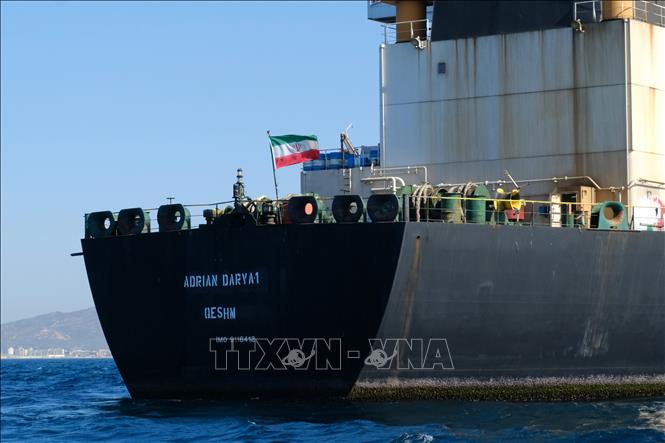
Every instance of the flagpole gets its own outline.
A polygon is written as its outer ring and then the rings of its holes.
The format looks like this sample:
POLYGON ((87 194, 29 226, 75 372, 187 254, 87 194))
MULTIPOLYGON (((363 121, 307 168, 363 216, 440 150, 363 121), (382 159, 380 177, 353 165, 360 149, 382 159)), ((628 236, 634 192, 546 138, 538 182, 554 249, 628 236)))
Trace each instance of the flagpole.
POLYGON ((272 166, 274 182, 276 198, 277 201, 279 201, 278 189, 278 185, 276 175, 275 161, 274 154, 272 147, 272 143, 270 138, 271 132, 270 134, 270 130, 268 130, 267 133, 268 140, 271 154, 272 162, 272 166))

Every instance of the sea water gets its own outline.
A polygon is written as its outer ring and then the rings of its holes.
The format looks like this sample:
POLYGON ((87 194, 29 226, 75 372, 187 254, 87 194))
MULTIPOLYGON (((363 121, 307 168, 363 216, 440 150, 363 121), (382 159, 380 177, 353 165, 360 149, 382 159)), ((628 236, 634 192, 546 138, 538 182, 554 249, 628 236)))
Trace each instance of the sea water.
POLYGON ((367 402, 336 400, 318 400, 174 401, 131 401, 112 359, 73 359, 69 360, 2 360, 1 365, 1 425, 0 436, 2 441, 88 441, 110 440, 139 441, 355 441, 397 442, 536 441, 558 442, 577 441, 610 441, 665 442, 665 398, 602 402, 523 403, 498 402, 425 401, 367 402))

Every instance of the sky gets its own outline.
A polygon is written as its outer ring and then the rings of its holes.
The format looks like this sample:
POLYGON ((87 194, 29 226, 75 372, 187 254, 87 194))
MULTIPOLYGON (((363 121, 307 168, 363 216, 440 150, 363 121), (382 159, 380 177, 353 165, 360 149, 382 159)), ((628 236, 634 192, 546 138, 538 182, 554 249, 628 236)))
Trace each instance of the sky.
MULTIPOLYGON (((166 196, 186 204, 230 200, 237 167, 244 168, 247 195, 273 194, 274 188, 266 130, 276 134, 316 134, 323 148, 337 148, 341 131, 351 122, 350 138, 355 145, 376 144, 379 138, 378 48, 383 36, 380 25, 367 20, 367 2, 186 2, 106 3, 96 2, 2 2, 0 55, 1 247, 1 319, 2 323, 50 312, 84 309, 93 305, 82 257, 70 257, 70 253, 81 251, 85 212, 136 207, 152 208, 167 203, 166 196)), ((299 192, 299 165, 278 170, 280 195, 299 192)))

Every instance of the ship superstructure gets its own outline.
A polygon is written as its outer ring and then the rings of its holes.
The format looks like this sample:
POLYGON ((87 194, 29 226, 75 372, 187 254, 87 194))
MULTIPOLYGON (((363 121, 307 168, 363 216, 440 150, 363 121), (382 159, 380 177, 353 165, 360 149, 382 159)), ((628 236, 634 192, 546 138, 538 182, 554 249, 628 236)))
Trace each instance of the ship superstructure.
MULTIPOLYGON (((509 171, 521 188, 521 195, 531 200, 593 203, 608 200, 620 201, 628 205, 653 208, 665 200, 665 2, 629 1, 472 1, 440 1, 433 5, 425 1, 369 1, 369 18, 384 23, 384 40, 380 45, 380 167, 302 172, 302 190, 331 196, 343 189, 366 196, 378 190, 377 176, 398 176, 407 184, 426 183, 445 186, 477 182, 497 187, 515 187, 504 171, 509 171)), ((534 210, 534 223, 560 226, 560 219, 534 210)), ((646 223, 638 220, 635 229, 647 229, 646 223)), ((388 190, 390 181, 382 182, 388 190)))

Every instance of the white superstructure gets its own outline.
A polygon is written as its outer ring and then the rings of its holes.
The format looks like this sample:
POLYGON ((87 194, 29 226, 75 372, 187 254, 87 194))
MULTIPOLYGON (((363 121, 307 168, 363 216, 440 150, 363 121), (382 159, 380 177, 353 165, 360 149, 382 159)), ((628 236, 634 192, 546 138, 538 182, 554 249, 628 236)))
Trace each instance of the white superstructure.
POLYGON ((367 196, 378 182, 360 180, 372 176, 398 176, 408 184, 424 182, 424 171, 393 169, 399 167, 425 166, 430 184, 503 180, 507 169, 516 180, 538 179, 522 188, 522 195, 533 199, 549 199, 552 194, 585 186, 593 188, 596 200, 619 200, 631 205, 647 197, 665 199, 665 27, 633 18, 606 20, 596 17, 596 22, 574 23, 569 27, 437 41, 427 40, 424 45, 414 40, 380 45, 381 83, 381 167, 391 171, 352 170, 303 172, 302 191, 331 195, 349 187, 344 182, 351 182, 351 192, 367 196))

